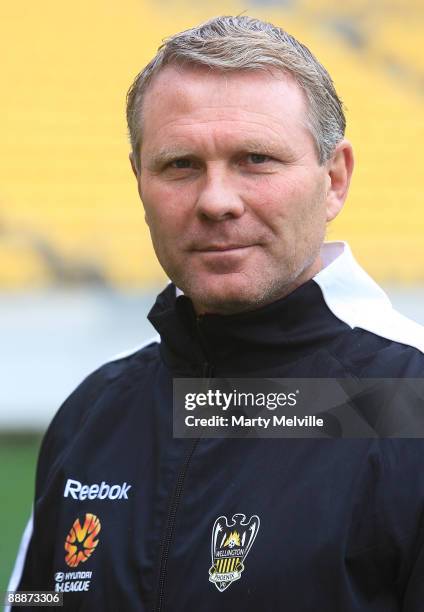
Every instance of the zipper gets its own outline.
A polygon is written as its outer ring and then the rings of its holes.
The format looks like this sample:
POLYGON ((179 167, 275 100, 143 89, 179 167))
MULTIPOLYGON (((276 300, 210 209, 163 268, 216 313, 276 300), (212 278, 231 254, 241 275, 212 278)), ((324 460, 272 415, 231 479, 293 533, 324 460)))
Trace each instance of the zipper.
POLYGON ((203 320, 201 315, 196 318, 196 326, 199 342, 204 354, 205 358, 206 358, 202 366, 202 372, 201 376, 203 379, 207 379, 207 384, 209 384, 209 379, 213 377, 214 373, 214 368, 211 362, 211 357, 206 338, 203 329, 203 320))
POLYGON ((166 527, 161 545, 160 561, 159 568, 158 591, 156 607, 154 612, 162 612, 162 609, 164 601, 167 569, 167 565, 170 549, 173 539, 177 514, 186 476, 188 471, 189 465, 200 438, 197 438, 193 440, 187 453, 181 469, 178 475, 167 519, 166 527))
MULTIPOLYGON (((192 442, 186 454, 184 461, 177 478, 167 518, 166 526, 160 548, 160 558, 157 597, 154 612, 162 612, 164 603, 167 574, 167 565, 171 547, 174 536, 176 519, 183 491, 185 480, 189 467, 190 463, 200 439, 196 438, 192 442)), ((200 342, 202 346, 206 359, 202 364, 201 377, 206 380, 206 386, 209 386, 209 380, 213 377, 214 367, 209 361, 205 340, 201 324, 201 318, 197 316, 196 325, 200 342)))
POLYGON ((207 379, 209 379, 213 377, 214 369, 212 365, 208 362, 204 362, 202 368, 202 378, 207 379))

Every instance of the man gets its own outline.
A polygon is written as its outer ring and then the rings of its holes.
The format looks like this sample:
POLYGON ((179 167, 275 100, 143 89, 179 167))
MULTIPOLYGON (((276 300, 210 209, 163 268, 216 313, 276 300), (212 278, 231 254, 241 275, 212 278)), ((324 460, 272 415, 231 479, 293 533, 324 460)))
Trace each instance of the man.
POLYGON ((46 434, 39 459, 33 524, 29 525, 11 583, 11 589, 63 591, 65 610, 230 611, 351 612, 355 611, 416 612, 424 609, 424 551, 423 546, 424 446, 421 440, 335 439, 180 439, 172 437, 172 382, 177 377, 304 378, 421 377, 424 365, 422 328, 393 311, 385 295, 356 263, 346 244, 323 244, 326 227, 344 205, 353 166, 352 147, 344 137, 345 121, 341 104, 328 73, 304 46, 277 27, 245 16, 219 18, 168 39, 148 66, 137 77, 128 95, 128 118, 132 147, 131 160, 156 254, 172 282, 159 296, 148 317, 162 337, 134 353, 107 364, 86 379, 64 404, 46 434))

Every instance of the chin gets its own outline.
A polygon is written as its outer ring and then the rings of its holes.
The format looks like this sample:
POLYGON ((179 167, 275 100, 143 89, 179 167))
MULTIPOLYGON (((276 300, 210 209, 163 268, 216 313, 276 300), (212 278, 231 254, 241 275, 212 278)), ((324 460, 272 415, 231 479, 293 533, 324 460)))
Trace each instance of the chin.
POLYGON ((233 286, 225 290, 222 286, 219 291, 203 291, 187 293, 192 299, 195 309, 198 314, 233 314, 254 309, 261 305, 264 296, 262 294, 258 295, 258 292, 253 293, 252 290, 238 288, 233 286))
POLYGON ((257 309, 283 297, 295 289, 298 283, 291 278, 278 279, 278 282, 274 279, 245 277, 235 276, 210 280, 200 279, 195 280, 191 278, 184 291, 185 295, 191 298, 195 309, 198 314, 234 314, 257 309))

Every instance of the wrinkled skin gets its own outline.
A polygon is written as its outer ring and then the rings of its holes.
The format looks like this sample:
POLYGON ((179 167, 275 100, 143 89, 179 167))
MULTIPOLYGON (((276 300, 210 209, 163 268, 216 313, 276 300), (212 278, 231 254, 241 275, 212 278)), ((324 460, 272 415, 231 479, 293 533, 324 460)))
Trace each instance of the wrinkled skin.
POLYGON ((352 148, 346 140, 341 141, 329 162, 320 165, 314 141, 305 123, 307 109, 304 95, 292 77, 281 72, 219 72, 200 67, 185 68, 168 65, 155 77, 146 93, 142 114, 142 142, 138 164, 132 163, 156 254, 166 273, 181 290, 191 298, 198 313, 233 313, 256 308, 284 296, 315 275, 321 269, 320 248, 325 237, 326 224, 338 214, 346 197, 353 165, 352 148))

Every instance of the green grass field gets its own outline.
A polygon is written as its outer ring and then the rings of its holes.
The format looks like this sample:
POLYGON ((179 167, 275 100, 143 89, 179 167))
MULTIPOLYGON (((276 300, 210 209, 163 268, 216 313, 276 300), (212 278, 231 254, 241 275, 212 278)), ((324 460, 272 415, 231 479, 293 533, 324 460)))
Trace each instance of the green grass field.
POLYGON ((12 436, 0 435, 0 519, 3 526, 0 547, 0 592, 5 591, 11 573, 22 533, 30 514, 33 498, 36 460, 41 439, 38 435, 16 435, 12 436))

